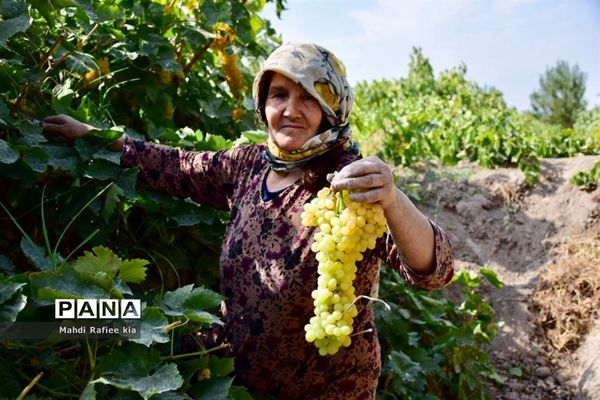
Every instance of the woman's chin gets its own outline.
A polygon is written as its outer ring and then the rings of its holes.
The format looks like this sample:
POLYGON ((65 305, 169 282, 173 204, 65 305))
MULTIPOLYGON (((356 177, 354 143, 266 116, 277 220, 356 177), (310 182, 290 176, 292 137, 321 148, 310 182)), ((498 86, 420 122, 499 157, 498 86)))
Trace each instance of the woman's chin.
POLYGON ((275 142, 279 148, 280 149, 289 152, 295 151, 301 147, 303 143, 299 143, 298 141, 290 140, 286 140, 282 141, 277 141, 275 142))

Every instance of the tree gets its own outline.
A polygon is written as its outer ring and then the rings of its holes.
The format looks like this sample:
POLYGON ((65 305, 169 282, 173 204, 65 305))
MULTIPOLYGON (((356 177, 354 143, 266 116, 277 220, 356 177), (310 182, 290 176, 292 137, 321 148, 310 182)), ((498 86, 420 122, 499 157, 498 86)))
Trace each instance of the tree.
POLYGON ((586 102, 584 99, 586 74, 580 70, 577 64, 571 68, 566 61, 558 61, 556 66, 547 69, 544 75, 540 76, 539 82, 540 86, 539 90, 533 92, 530 96, 533 115, 546 122, 559 124, 565 127, 573 127, 579 113, 585 110, 586 106, 586 102))

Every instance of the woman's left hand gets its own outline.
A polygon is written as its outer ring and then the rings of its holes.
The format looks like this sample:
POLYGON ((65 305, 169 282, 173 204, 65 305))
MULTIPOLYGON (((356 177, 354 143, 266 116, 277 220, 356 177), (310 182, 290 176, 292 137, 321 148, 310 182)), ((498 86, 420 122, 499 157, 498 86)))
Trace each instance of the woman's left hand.
POLYGON ((335 190, 351 190, 350 199, 357 202, 379 203, 385 211, 396 202, 397 187, 396 189, 393 175, 389 166, 376 156, 372 156, 358 160, 347 165, 335 174, 331 182, 331 188, 335 190))
POLYGON ((421 274, 431 274, 435 269, 435 239, 432 227, 428 220, 402 192, 396 187, 393 175, 389 166, 377 157, 372 156, 347 165, 332 178, 331 185, 333 190, 355 190, 350 195, 351 199, 358 202, 375 202, 380 204, 384 211, 388 227, 393 239, 410 268, 421 274))

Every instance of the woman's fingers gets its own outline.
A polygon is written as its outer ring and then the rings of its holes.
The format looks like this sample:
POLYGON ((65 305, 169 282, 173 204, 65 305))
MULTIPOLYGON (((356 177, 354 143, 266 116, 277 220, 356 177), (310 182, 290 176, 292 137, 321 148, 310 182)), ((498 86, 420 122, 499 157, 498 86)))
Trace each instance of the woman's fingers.
POLYGON ((380 173, 371 173, 369 174, 360 176, 343 178, 339 178, 335 179, 332 183, 332 187, 336 190, 353 189, 367 189, 380 187, 385 185, 387 182, 384 175, 380 173))
POLYGON ((383 206, 391 202, 394 197, 396 189, 393 176, 388 165, 376 157, 369 157, 369 158, 358 160, 346 166, 334 176, 331 182, 331 186, 333 190, 350 190, 350 197, 353 201, 360 202, 379 203, 383 206))
POLYGON ((377 188, 362 192, 350 192, 349 196, 351 200, 356 202, 373 203, 380 202, 388 197, 387 190, 383 187, 377 188))
POLYGON ((368 174, 373 173, 380 173, 384 171, 389 171, 388 166, 384 163, 377 157, 369 157, 369 158, 358 160, 352 163, 347 165, 336 175, 341 178, 346 177, 359 176, 368 174))
POLYGON ((66 115, 57 115, 46 117, 42 122, 42 127, 44 131, 52 135, 68 140, 72 141, 85 135, 92 127, 66 115))
POLYGON ((62 124, 66 123, 69 118, 68 116, 64 115, 60 114, 62 115, 55 115, 44 118, 43 122, 47 123, 56 124, 62 124))
POLYGON ((370 157, 366 159, 356 161, 346 166, 334 176, 331 183, 333 189, 337 190, 348 189, 365 189, 381 187, 393 182, 393 176, 388 166, 376 157, 370 157))
POLYGON ((44 121, 42 123, 42 127, 45 132, 53 136, 58 137, 64 139, 74 139, 69 127, 62 124, 51 123, 44 121))

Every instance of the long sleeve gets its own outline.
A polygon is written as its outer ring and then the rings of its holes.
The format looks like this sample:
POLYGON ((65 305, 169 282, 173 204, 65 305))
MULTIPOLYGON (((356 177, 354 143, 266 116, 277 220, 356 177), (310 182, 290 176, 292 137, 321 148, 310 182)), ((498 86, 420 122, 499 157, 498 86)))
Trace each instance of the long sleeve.
POLYGON ((197 152, 126 138, 121 158, 121 165, 129 167, 138 167, 141 179, 148 183, 153 189, 179 197, 188 197, 197 203, 211 205, 220 209, 229 209, 234 189, 235 174, 240 164, 244 162, 243 157, 244 152, 237 148, 215 152, 197 152))
POLYGON ((433 273, 426 275, 419 274, 412 270, 403 257, 399 249, 394 242, 392 237, 389 233, 380 241, 382 242, 378 249, 380 257, 386 262, 387 266, 394 269, 406 280, 408 284, 416 288, 427 290, 431 290, 443 287, 450 282, 454 271, 454 260, 451 242, 443 230, 433 222, 430 222, 434 232, 435 248, 435 269, 433 273))

